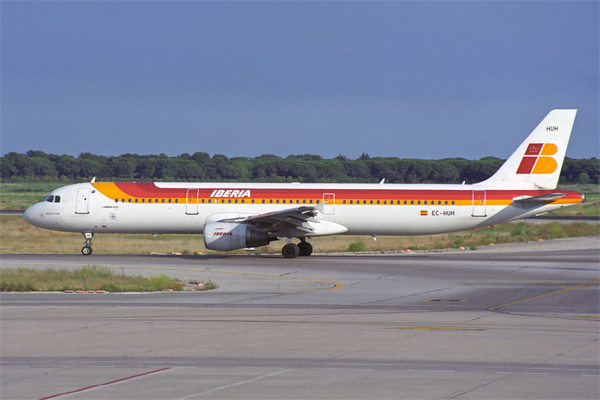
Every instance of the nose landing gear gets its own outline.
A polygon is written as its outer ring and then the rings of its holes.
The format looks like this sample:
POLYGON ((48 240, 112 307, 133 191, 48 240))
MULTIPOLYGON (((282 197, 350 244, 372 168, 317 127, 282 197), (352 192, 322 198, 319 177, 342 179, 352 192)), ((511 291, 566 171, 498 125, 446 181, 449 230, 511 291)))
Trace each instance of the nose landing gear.
POLYGON ((87 233, 81 233, 84 235, 85 241, 85 245, 81 250, 82 254, 86 256, 92 254, 92 247, 91 247, 94 234, 90 232, 85 232, 87 233))

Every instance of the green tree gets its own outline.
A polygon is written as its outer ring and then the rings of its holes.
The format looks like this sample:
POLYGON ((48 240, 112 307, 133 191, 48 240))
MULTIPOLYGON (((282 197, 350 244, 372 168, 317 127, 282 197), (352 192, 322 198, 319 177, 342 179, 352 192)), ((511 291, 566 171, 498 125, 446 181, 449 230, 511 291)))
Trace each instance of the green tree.
POLYGON ((102 172, 102 165, 98 162, 94 160, 86 158, 80 158, 79 161, 80 168, 79 172, 79 176, 83 177, 87 177, 100 176, 102 172))
POLYGON ((585 172, 581 172, 578 176, 578 182, 582 184, 589 184, 590 180, 590 179, 589 175, 585 172))

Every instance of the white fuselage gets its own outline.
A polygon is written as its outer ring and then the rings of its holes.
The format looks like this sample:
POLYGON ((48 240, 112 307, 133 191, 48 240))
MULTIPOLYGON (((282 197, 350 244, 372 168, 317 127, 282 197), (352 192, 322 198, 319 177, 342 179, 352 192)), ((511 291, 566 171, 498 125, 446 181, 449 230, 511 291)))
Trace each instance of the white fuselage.
POLYGON ((177 233, 200 234, 209 216, 216 214, 228 214, 232 217, 255 215, 293 208, 302 205, 314 205, 326 201, 324 212, 318 215, 318 220, 334 222, 347 228, 347 235, 421 235, 456 231, 490 225, 547 212, 583 201, 581 195, 575 192, 502 189, 488 188, 476 185, 314 184, 171 183, 141 184, 83 183, 57 189, 48 196, 61 197, 59 202, 43 201, 32 206, 25 213, 26 220, 36 226, 57 231, 103 233, 177 233), (511 200, 522 196, 536 196, 551 192, 568 193, 560 199, 531 207, 523 206, 511 200), (133 188, 154 185, 154 192, 133 193, 133 188), (119 184, 130 192, 113 192, 119 184))

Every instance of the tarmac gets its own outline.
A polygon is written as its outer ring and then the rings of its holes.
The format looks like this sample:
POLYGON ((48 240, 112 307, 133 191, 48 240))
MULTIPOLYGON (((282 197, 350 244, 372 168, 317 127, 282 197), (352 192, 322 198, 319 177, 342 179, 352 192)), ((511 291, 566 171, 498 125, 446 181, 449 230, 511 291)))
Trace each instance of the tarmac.
POLYGON ((243 256, 27 255, 1 255, 2 268, 107 266, 127 274, 157 275, 166 274, 188 280, 212 280, 220 286, 216 290, 196 292, 131 293, 127 294, 2 293, 0 300, 1 336, 0 395, 2 399, 62 398, 75 399, 399 399, 596 399, 600 398, 600 242, 598 236, 486 247, 475 250, 395 254, 310 256, 290 260, 277 256, 243 256))

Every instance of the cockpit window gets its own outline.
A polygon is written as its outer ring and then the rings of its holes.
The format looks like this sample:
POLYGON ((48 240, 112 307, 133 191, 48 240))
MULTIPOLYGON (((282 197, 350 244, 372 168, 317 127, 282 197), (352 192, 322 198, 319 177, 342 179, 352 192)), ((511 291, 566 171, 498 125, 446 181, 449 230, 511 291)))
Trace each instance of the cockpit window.
POLYGON ((60 203, 61 199, 61 197, 57 195, 58 196, 54 196, 54 203, 60 203))
POLYGON ((50 195, 46 197, 45 200, 47 202, 48 202, 52 203, 54 200, 54 196, 52 195, 50 195))

